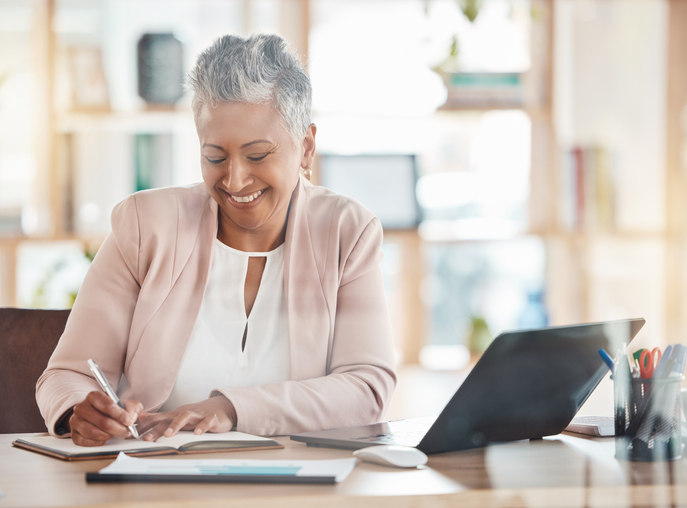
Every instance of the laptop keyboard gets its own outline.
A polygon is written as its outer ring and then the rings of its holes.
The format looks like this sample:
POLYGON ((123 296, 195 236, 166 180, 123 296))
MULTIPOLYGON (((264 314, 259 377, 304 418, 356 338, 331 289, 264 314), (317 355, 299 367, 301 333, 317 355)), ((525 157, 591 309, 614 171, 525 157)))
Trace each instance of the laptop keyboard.
POLYGON ((373 441, 382 444, 390 444, 408 446, 415 446, 418 444, 419 440, 418 436, 414 433, 408 435, 386 434, 369 435, 356 437, 355 440, 366 441, 373 441))
POLYGON ((392 428, 390 432, 384 433, 376 433, 359 436, 355 440, 368 441, 374 441, 383 444, 390 444, 406 446, 416 446, 420 441, 426 432, 431 421, 425 418, 419 419, 412 419, 399 422, 390 422, 389 424, 392 428))

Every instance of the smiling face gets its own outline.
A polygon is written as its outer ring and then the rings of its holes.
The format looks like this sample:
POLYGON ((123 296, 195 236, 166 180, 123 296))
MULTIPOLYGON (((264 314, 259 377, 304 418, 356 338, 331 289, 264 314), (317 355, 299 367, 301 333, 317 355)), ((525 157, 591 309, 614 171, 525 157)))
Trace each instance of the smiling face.
POLYGON ((297 183, 299 170, 311 167, 315 146, 315 126, 311 125, 302 140, 295 141, 285 128, 278 112, 271 105, 237 102, 221 102, 213 106, 203 105, 196 115, 196 128, 199 136, 203 179, 212 197, 219 204, 219 219, 218 238, 224 243, 238 249, 248 251, 268 251, 282 243, 287 213, 292 193, 297 183))

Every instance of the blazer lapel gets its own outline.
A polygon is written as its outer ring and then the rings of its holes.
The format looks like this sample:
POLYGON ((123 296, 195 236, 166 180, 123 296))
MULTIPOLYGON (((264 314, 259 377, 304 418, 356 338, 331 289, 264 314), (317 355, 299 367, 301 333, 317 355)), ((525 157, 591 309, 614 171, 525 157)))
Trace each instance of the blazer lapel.
POLYGON ((143 326, 137 325, 137 317, 143 317, 143 313, 133 318, 132 333, 141 333, 136 353, 127 355, 131 363, 127 371, 131 386, 148 387, 140 393, 131 394, 147 407, 159 407, 167 398, 173 387, 178 370, 198 315, 208 277, 213 244, 217 229, 217 205, 206 193, 204 201, 192 200, 179 204, 178 227, 175 238, 169 240, 175 246, 168 251, 171 252, 169 286, 160 283, 160 278, 149 290, 140 292, 138 307, 149 309, 148 318, 143 326), (157 364, 158 368, 150 367, 157 364))
POLYGON ((298 380, 326 375, 327 356, 331 337, 330 314, 324 297, 319 270, 308 219, 309 206, 306 185, 301 176, 293 195, 286 229, 284 268, 284 288, 287 305, 291 378, 298 380))

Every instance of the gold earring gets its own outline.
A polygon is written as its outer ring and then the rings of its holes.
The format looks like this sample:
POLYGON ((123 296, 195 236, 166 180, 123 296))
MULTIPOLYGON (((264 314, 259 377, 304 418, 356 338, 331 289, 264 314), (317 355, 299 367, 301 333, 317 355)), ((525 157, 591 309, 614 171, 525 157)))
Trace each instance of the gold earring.
POLYGON ((312 175, 312 171, 310 168, 306 168, 303 172, 303 175, 309 180, 310 180, 312 175))

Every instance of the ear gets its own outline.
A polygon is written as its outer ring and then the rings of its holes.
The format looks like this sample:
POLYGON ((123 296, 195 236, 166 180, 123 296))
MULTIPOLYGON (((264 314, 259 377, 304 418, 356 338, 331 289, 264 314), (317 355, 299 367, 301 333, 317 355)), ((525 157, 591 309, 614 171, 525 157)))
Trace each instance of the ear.
POLYGON ((315 137, 317 129, 315 124, 313 123, 307 129, 302 143, 303 151, 301 162, 301 168, 306 170, 311 168, 313 164, 316 147, 315 137))

